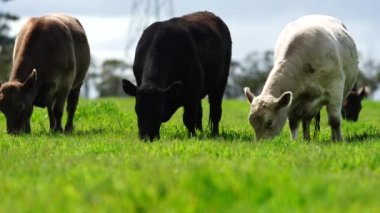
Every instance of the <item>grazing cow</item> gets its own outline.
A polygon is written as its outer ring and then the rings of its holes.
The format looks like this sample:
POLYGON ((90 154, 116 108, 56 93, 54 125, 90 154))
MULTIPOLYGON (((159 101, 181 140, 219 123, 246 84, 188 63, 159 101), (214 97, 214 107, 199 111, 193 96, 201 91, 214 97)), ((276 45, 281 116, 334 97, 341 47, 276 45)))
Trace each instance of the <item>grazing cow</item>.
POLYGON ((67 99, 67 110, 68 116, 65 131, 73 131, 73 118, 77 107, 80 89, 89 66, 90 58, 89 46, 84 29, 78 20, 72 17, 62 14, 53 14, 40 17, 31 18, 22 28, 17 37, 13 54, 13 64, 9 80, 8 82, 2 84, 0 88, 0 109, 6 118, 7 129, 8 133, 30 133, 30 118, 33 110, 33 106, 44 107, 48 107, 48 112, 50 124, 50 129, 55 132, 63 131, 61 124, 64 106, 67 99))
POLYGON ((359 114, 362 108, 361 102, 366 95, 366 90, 363 88, 359 93, 358 91, 355 84, 354 86, 346 98, 344 99, 342 107, 342 117, 346 120, 355 122, 358 120, 359 114))
POLYGON ((327 106, 328 117, 332 132, 332 140, 343 140, 340 127, 341 111, 343 99, 347 96, 356 80, 358 72, 358 57, 356 47, 353 40, 348 34, 345 26, 338 20, 332 17, 319 15, 312 15, 303 17, 287 25, 281 34, 276 44, 274 66, 263 88, 261 95, 255 97, 248 88, 244 88, 245 94, 251 105, 249 120, 255 131, 257 139, 272 138, 280 133, 285 124, 286 118, 288 118, 293 140, 297 137, 297 131, 300 121, 302 121, 304 140, 310 140, 310 122, 318 113, 323 105, 327 106))
MULTIPOLYGON (((361 103, 362 99, 368 95, 365 87, 360 88, 360 92, 359 93, 357 89, 356 82, 348 95, 344 100, 342 106, 342 110, 341 112, 343 119, 355 122, 357 121, 362 107, 361 103)), ((315 125, 314 138, 319 133, 320 129, 320 111, 315 117, 315 125)))
POLYGON ((137 45, 133 70, 137 83, 137 87, 128 80, 122 79, 123 90, 128 94, 136 97, 136 103, 135 108, 138 119, 139 138, 152 140, 159 137, 159 130, 162 123, 168 121, 177 109, 182 106, 184 107, 183 121, 191 135, 195 135, 196 128, 202 130, 202 114, 201 99, 208 95, 210 107, 210 126, 213 135, 218 134, 218 127, 222 111, 221 106, 223 95, 227 81, 231 56, 231 37, 227 26, 220 18, 209 12, 198 12, 161 22, 154 23, 145 30, 137 45))

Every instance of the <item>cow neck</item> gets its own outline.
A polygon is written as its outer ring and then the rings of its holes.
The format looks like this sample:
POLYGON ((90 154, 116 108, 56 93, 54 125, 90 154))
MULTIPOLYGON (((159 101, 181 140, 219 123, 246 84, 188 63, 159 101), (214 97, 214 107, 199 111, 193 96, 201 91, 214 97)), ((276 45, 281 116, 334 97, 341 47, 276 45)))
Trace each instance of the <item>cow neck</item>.
POLYGON ((262 94, 264 95, 268 95, 268 94, 276 98, 280 97, 283 93, 289 91, 293 93, 293 97, 295 95, 297 84, 301 83, 297 81, 297 69, 298 65, 297 61, 282 60, 273 67, 264 86, 262 94))

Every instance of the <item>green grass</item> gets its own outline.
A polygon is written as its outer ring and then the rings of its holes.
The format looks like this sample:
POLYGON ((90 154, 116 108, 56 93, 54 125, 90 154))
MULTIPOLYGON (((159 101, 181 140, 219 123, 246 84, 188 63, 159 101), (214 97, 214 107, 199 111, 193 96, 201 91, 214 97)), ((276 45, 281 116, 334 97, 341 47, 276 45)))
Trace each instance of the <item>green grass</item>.
MULTIPOLYGON (((10 136, 6 134, 4 117, 0 116, 0 212, 164 212, 376 212, 380 210, 380 111, 380 103, 366 101, 358 123, 343 122, 342 128, 346 143, 329 142, 330 130, 327 124, 325 111, 322 116, 322 131, 318 138, 308 143, 301 141, 291 141, 288 126, 277 139, 259 142, 255 142, 253 132, 247 121, 249 106, 246 101, 228 100, 224 102, 220 137, 210 138, 208 129, 194 138, 189 138, 182 122, 182 110, 178 111, 170 121, 161 127, 161 140, 152 143, 139 141, 137 136, 136 117, 134 111, 134 101, 129 99, 103 99, 99 100, 81 100, 76 117, 76 132, 70 135, 49 133, 46 109, 35 109, 32 120, 32 135, 10 136)), ((207 129, 208 107, 205 101, 204 106, 204 128, 207 129)))

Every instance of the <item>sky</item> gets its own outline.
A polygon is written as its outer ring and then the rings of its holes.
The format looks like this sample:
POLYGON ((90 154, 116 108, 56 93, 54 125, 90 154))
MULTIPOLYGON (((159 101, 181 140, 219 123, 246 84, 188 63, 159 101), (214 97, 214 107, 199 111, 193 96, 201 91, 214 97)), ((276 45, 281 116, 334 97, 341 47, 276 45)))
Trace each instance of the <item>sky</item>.
MULTIPOLYGON (((288 0, 284 1, 278 0, 267 0, 263 1, 247 0, 173 0, 174 16, 179 16, 197 11, 210 11, 221 17, 229 27, 233 42, 233 59, 240 60, 250 52, 257 51, 272 50, 281 31, 286 24, 304 15, 321 14, 333 16, 339 19, 346 25, 356 44, 363 58, 372 58, 380 61, 380 16, 379 12, 380 6, 380 1, 376 0, 288 0)), ((12 25, 11 34, 16 35, 19 30, 29 17, 42 15, 54 12, 63 12, 77 17, 85 28, 90 44, 92 55, 97 63, 109 58, 132 60, 134 55, 135 43, 126 51, 127 43, 133 38, 139 38, 142 32, 142 28, 131 32, 131 23, 138 25, 140 19, 136 18, 139 10, 130 11, 134 2, 139 2, 146 5, 154 0, 64 0, 14 0, 6 3, 0 3, 0 10, 11 12, 20 16, 20 20, 12 25)), ((161 15, 162 21, 170 17, 161 15)), ((159 0, 164 5, 165 0, 159 0)))

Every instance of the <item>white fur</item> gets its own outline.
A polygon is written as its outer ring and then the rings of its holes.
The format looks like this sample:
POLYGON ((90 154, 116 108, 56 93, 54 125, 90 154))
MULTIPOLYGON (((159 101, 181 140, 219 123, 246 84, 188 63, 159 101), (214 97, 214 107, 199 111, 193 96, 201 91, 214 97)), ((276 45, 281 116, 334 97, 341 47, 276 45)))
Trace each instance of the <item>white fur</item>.
MULTIPOLYGON (((269 116, 273 119, 277 126, 273 129, 282 129, 285 123, 282 117, 289 117, 289 121, 293 121, 297 125, 291 129, 293 138, 295 138, 298 122, 302 120, 306 125, 306 130, 304 127, 304 138, 309 139, 309 127, 310 121, 320 110, 323 105, 327 105, 330 125, 332 125, 332 138, 335 140, 343 140, 340 130, 341 105, 344 98, 350 91, 357 77, 358 71, 358 59, 356 47, 345 26, 338 20, 332 17, 319 15, 312 15, 306 16, 288 24, 282 32, 277 41, 274 58, 274 66, 265 84, 262 92, 259 96, 255 97, 251 103, 250 121, 256 132, 256 137, 273 137, 278 134, 269 129, 260 133, 256 127, 261 125, 259 120, 252 122, 251 117, 257 114, 265 114, 265 118, 269 116), (276 110, 274 101, 269 101, 278 98, 287 91, 291 92, 293 97, 290 106, 280 110, 276 110), (272 107, 257 107, 264 104, 272 107)), ((246 95, 250 90, 245 90, 246 95)))

